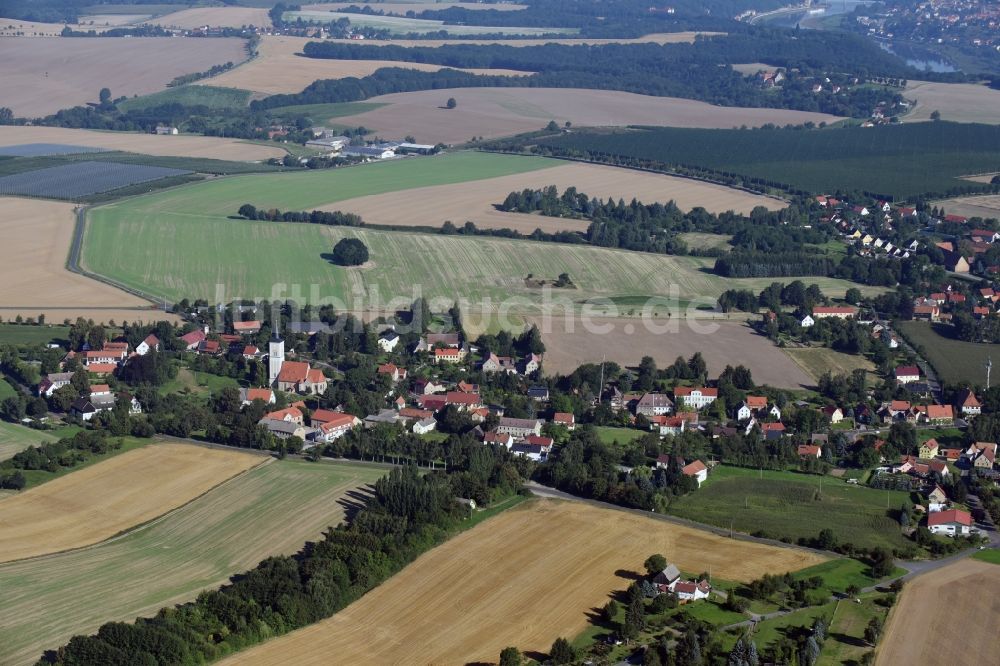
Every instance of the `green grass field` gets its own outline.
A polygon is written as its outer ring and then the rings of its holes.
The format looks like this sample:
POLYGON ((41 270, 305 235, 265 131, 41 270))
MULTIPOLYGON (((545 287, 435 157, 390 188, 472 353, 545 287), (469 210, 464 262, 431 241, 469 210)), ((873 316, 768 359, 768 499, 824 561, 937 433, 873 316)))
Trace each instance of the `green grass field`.
POLYGON ((994 355, 1000 357, 1000 345, 980 344, 957 340, 950 337, 951 327, 946 324, 931 324, 927 322, 907 321, 898 323, 898 329, 903 336, 923 353, 943 381, 951 383, 966 381, 976 385, 985 385, 985 364, 994 355))
POLYGON ((16 396, 16 392, 13 386, 4 379, 0 378, 0 400, 3 400, 7 398, 16 396))
POLYGON ((160 386, 158 390, 161 395, 166 395, 183 391, 199 394, 206 396, 216 393, 227 387, 238 387, 238 383, 234 378, 221 376, 199 371, 192 371, 186 368, 180 368, 176 377, 160 386))
POLYGON ((70 328, 66 326, 54 326, 48 325, 44 326, 4 323, 0 327, 0 345, 5 344, 17 345, 22 344, 42 344, 66 342, 70 328))
POLYGON ((184 85, 127 100, 117 105, 121 111, 132 111, 145 109, 171 103, 182 104, 186 106, 204 106, 214 110, 240 109, 247 106, 251 95, 250 91, 206 85, 184 85))
POLYGON ((275 461, 229 481, 167 516, 121 538, 83 550, 0 566, 0 664, 23 664, 35 662, 45 649, 58 647, 75 634, 93 632, 102 623, 113 620, 132 621, 136 616, 154 614, 160 607, 192 599, 203 589, 217 587, 232 575, 250 569, 269 554, 295 553, 306 540, 316 540, 324 529, 342 519, 338 500, 348 490, 372 482, 384 474, 386 470, 371 466, 275 461))
POLYGON ((986 550, 979 551, 973 554, 972 558, 979 560, 1000 565, 1000 550, 990 548, 986 550))
POLYGON ((774 538, 815 538, 823 527, 831 529, 840 543, 850 542, 859 547, 870 548, 878 546, 893 548, 913 545, 900 532, 898 522, 887 514, 887 496, 889 509, 896 510, 908 496, 903 492, 887 492, 849 485, 835 478, 786 472, 766 471, 720 466, 711 473, 708 480, 699 490, 677 499, 670 505, 669 512, 681 517, 747 533, 764 532, 774 538))
MULTIPOLYGON (((53 441, 58 438, 49 433, 32 429, 21 425, 0 422, 0 461, 6 460, 21 451, 31 446, 53 441)), ((9 385, 4 382, 0 382, 0 400, 5 397, 3 387, 9 385)))
POLYGON ((463 25, 445 25, 443 21, 407 18, 403 17, 370 15, 313 10, 285 12, 284 17, 286 21, 294 21, 299 18, 305 21, 315 21, 327 23, 346 17, 354 26, 388 30, 393 34, 404 35, 410 33, 427 33, 445 30, 452 35, 470 36, 496 33, 508 35, 576 34, 580 30, 573 28, 549 28, 463 25))
POLYGON ((271 108, 268 113, 277 117, 289 117, 308 116, 318 123, 345 116, 359 114, 374 110, 387 104, 372 102, 345 102, 343 103, 323 103, 271 108))
MULTIPOLYGON (((528 274, 553 278, 566 271, 578 289, 555 290, 552 295, 576 309, 580 300, 596 296, 644 297, 670 294, 674 288, 680 301, 702 298, 709 307, 723 290, 737 286, 758 291, 774 280, 770 278, 731 280, 711 274, 712 258, 668 256, 591 247, 483 237, 451 236, 302 224, 259 222, 232 218, 243 203, 286 210, 304 210, 350 198, 431 185, 472 181, 546 168, 559 163, 544 159, 462 152, 433 158, 403 160, 349 168, 304 173, 243 176, 213 180, 117 202, 91 211, 83 247, 83 264, 90 270, 162 298, 295 298, 300 301, 339 300, 343 309, 377 309, 396 297, 412 303, 418 285, 425 297, 451 301, 465 299, 491 313, 504 299, 519 298, 510 311, 536 313, 542 291, 524 286, 528 274), (324 256, 340 238, 360 237, 370 249, 371 261, 366 267, 349 269, 333 266, 324 256)), ((833 296, 841 295, 851 283, 829 278, 810 279, 833 296)))
POLYGON ((603 443, 610 444, 616 442, 620 444, 624 444, 629 443, 648 433, 643 431, 629 428, 602 426, 597 426, 594 428, 597 433, 598 437, 603 443))

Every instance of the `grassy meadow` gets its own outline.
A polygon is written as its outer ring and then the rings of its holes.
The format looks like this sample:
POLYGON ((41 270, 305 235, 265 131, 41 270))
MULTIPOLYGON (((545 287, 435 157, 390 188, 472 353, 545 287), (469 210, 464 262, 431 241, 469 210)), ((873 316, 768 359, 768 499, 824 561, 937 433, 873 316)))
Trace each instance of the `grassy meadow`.
POLYGON ((1000 345, 980 344, 958 340, 948 336, 952 330, 946 323, 933 325, 927 322, 909 321, 898 323, 898 330, 910 343, 919 348, 943 381, 951 383, 966 382, 985 386, 985 365, 992 356, 997 356, 1000 360, 1000 345))
POLYGON ((349 490, 377 480, 386 470, 372 466, 276 461, 257 468, 218 487, 168 515, 122 537, 89 548, 0 566, 0 664, 31 664, 46 650, 64 643, 74 634, 92 632, 108 620, 132 620, 137 616, 155 613, 160 607, 193 599, 201 590, 218 586, 232 575, 247 570, 271 554, 296 552, 304 541, 318 538, 324 529, 339 522, 344 512, 338 501, 349 490))
POLYGON ((708 480, 698 491, 677 499, 670 506, 670 514, 750 534, 762 532, 773 538, 789 539, 794 542, 800 538, 815 538, 821 529, 830 527, 839 543, 849 542, 859 547, 870 548, 880 546, 895 548, 912 544, 901 534, 897 521, 887 513, 899 508, 907 497, 907 493, 894 491, 888 492, 849 485, 838 479, 790 472, 762 471, 720 465, 712 471, 708 480))
MULTIPOLYGON (((0 422, 0 461, 10 458, 19 452, 31 446, 38 445, 43 443, 55 441, 57 437, 45 432, 31 429, 20 425, 0 422)), ((10 386, 3 381, 0 385, 0 398, 5 398, 3 386, 10 386)))

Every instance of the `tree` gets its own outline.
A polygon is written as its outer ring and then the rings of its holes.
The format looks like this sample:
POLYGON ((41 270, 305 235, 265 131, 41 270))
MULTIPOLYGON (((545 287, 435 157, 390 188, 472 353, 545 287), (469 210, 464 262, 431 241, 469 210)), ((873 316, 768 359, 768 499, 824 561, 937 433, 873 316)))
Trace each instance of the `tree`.
POLYGON ((620 611, 620 603, 613 599, 608 601, 602 609, 602 617, 606 622, 611 623, 615 621, 615 619, 620 611))
POLYGON ((110 103, 111 99, 111 92, 109 88, 105 87, 100 89, 99 96, 99 100, 101 105, 106 105, 110 103))
POLYGON ((499 666, 520 666, 521 662, 521 655, 519 651, 516 647, 507 647, 500 652, 499 666))
POLYGON ((644 565, 648 575, 653 576, 665 569, 667 565, 667 559, 661 554, 652 554, 645 560, 644 565))
POLYGON ((862 295, 859 289, 852 287, 847 289, 845 293, 845 300, 849 303, 855 305, 861 301, 862 295))
POLYGON ((446 108, 449 109, 453 109, 457 107, 457 102, 454 97, 448 99, 446 103, 446 108))
POLYGON ((342 266, 356 266, 361 265, 368 261, 369 257, 369 252, 367 246, 360 240, 356 238, 344 238, 337 242, 333 249, 332 255, 332 259, 335 264, 342 266))
POLYGON ((876 548, 871 551, 872 569, 872 575, 876 578, 882 578, 891 574, 895 567, 894 559, 892 553, 888 550, 884 548, 876 548))
POLYGON ((547 132, 548 131, 558 131, 559 127, 555 121, 553 120, 548 123, 546 127, 547 132))
POLYGON ((14 115, 12 110, 8 107, 0 107, 0 125, 9 125, 13 124, 14 120, 14 115))
POLYGON ((560 637, 555 640, 551 648, 549 656, 553 664, 567 664, 572 662, 575 658, 575 652, 567 639, 560 637))
POLYGON ((880 618, 876 617, 873 617, 865 628, 864 635, 865 641, 872 645, 875 645, 881 633, 882 625, 880 618))
POLYGON ((933 121, 938 121, 941 119, 941 115, 940 111, 936 110, 933 110, 930 115, 930 119, 933 121))

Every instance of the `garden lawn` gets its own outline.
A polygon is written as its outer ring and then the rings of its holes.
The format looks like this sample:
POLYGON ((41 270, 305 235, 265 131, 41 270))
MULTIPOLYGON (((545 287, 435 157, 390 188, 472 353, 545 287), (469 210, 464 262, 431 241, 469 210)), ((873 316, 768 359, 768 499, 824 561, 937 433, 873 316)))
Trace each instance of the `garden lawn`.
POLYGON ((880 617, 884 620, 888 612, 887 608, 877 604, 876 600, 886 596, 878 593, 869 593, 860 597, 861 603, 845 599, 836 604, 819 659, 819 663, 840 664, 861 663, 862 655, 873 649, 864 641, 864 631, 872 618, 880 617))
POLYGON ((838 479, 790 472, 762 471, 718 465, 699 490, 677 499, 670 505, 669 512, 681 517, 751 534, 757 533, 794 542, 801 538, 812 539, 824 528, 831 528, 838 543, 852 542, 856 547, 871 548, 880 546, 894 548, 912 545, 901 533, 897 522, 888 512, 897 509, 907 497, 907 493, 896 491, 888 492, 849 485, 838 479))
POLYGON ((595 426, 595 430, 600 441, 606 444, 611 444, 616 442, 620 444, 627 444, 641 437, 647 433, 639 430, 628 428, 604 426, 595 426))

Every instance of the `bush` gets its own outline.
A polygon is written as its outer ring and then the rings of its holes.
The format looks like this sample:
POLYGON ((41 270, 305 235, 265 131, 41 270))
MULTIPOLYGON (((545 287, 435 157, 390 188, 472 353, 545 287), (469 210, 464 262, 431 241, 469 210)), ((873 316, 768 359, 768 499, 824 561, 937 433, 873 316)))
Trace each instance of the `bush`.
POLYGON ((337 242, 333 249, 332 255, 332 259, 335 264, 342 266, 356 266, 361 265, 368 261, 369 257, 369 252, 367 247, 361 240, 354 238, 344 238, 337 242))

